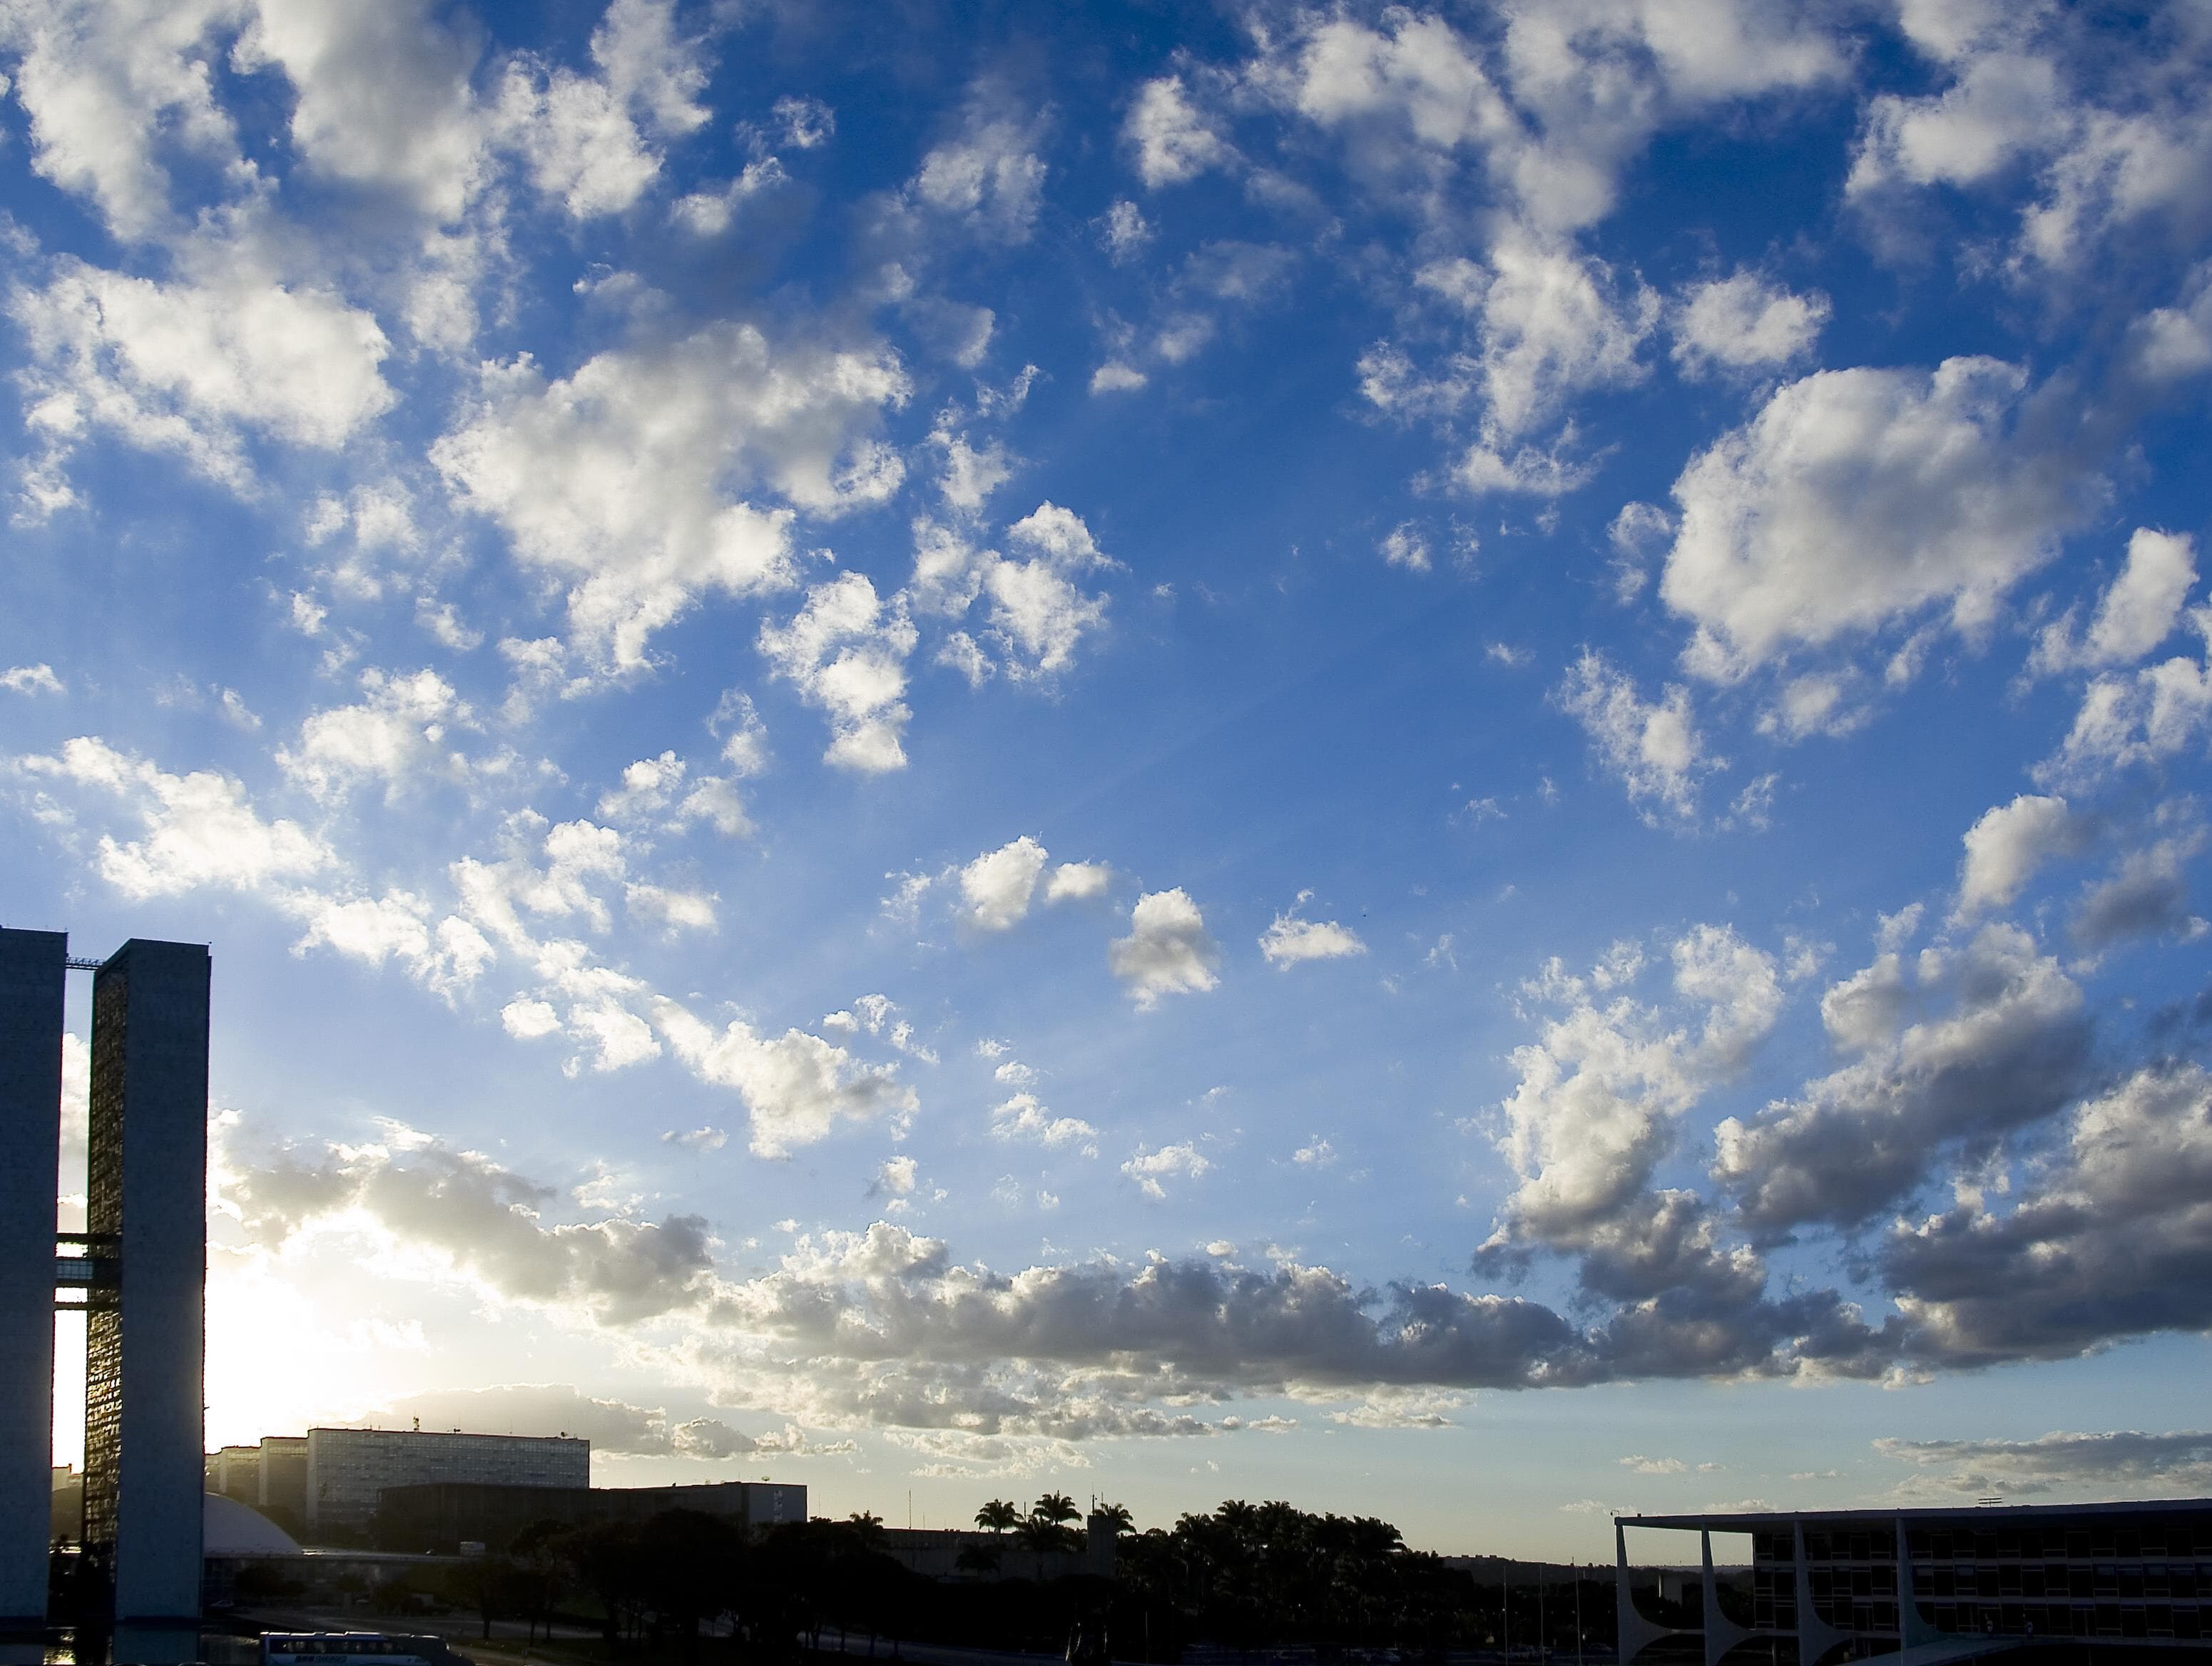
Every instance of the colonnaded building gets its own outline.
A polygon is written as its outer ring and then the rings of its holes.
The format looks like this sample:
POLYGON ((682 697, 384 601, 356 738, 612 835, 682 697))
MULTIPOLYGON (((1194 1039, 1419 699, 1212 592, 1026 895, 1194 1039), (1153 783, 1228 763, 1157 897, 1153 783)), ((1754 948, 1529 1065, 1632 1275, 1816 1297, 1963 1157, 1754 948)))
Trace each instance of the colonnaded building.
POLYGON ((103 961, 71 958, 65 934, 0 928, 0 1630, 15 1648, 35 1647, 47 1627, 55 1310, 85 1312, 87 1344, 82 1560, 98 1611, 79 1619, 112 1628, 114 1657, 159 1665, 197 1657, 202 1572, 206 1128, 210 961, 206 946, 132 939, 103 961), (65 973, 73 969, 93 973, 87 1221, 83 1234, 56 1234, 65 973))
POLYGON ((2087 1666, 2110 1659, 2212 1659, 2212 1499, 2080 1505, 1984 1505, 1960 1508, 1616 1517, 1619 1665, 1818 1666, 1887 1655, 1906 1666, 1932 1666, 1985 1655, 2013 1655, 2025 1666, 2087 1666), (1644 1589, 1630 1559, 1630 1530, 1692 1530, 1700 1537, 1703 1577, 1644 1589), (1714 1535, 1748 1536, 1750 1567, 1721 1570, 1714 1560, 1714 1535))

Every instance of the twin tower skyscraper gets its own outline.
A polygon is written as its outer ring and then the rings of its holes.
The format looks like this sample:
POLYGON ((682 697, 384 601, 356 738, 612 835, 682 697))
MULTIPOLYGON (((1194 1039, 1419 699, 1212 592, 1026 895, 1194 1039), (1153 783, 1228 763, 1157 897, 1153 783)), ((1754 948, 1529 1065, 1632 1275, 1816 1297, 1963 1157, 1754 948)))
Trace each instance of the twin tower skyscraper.
POLYGON ((204 1305, 210 958, 205 946, 133 939, 101 962, 71 959, 65 934, 0 928, 0 1659, 36 1645, 47 1626, 55 1311, 84 1310, 87 1330, 84 1513, 76 1615, 80 1636, 112 1626, 110 1658, 155 1665, 196 1658, 202 1575, 204 1305), (57 1234, 58 1178, 61 1133, 65 976, 72 968, 93 973, 85 1231, 57 1234))

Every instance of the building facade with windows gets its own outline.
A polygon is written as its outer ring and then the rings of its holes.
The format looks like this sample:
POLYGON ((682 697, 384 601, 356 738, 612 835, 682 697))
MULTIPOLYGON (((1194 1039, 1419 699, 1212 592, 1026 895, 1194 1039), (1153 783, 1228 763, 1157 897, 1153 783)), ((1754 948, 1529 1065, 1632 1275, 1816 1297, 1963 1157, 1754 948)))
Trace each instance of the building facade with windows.
POLYGON ((303 1436, 264 1436, 259 1444, 260 1460, 257 1478, 257 1497, 251 1501, 262 1512, 296 1537, 305 1532, 307 1512, 307 1439, 303 1436))
POLYGON ((83 1589, 97 1591, 77 1617, 88 1627, 112 1627, 112 1657, 154 1665, 197 1658, 202 1558, 206 1136, 210 965, 206 946, 134 939, 99 961, 70 955, 66 934, 0 928, 0 1637, 29 1645, 42 1637, 47 1617, 54 1311, 82 1312, 86 1328, 84 1466, 76 1528, 83 1589), (85 1230, 55 1232, 64 973, 74 969, 93 973, 85 1230))
POLYGON ((620 1488, 556 1488, 446 1481, 386 1488, 381 1495, 372 1537, 380 1550, 452 1554, 470 1543, 501 1550, 535 1523, 550 1520, 567 1525, 597 1521, 641 1524, 668 1510, 688 1510, 720 1518, 752 1531, 807 1518, 807 1490, 805 1485, 735 1481, 620 1488))
POLYGON ((1996 1652, 2086 1662, 2091 1655, 2149 1649, 2212 1657, 2212 1499, 2076 1505, 1616 1518, 1620 1663, 1701 1660, 1705 1666, 1748 1666, 1753 1662, 1815 1666, 1886 1654, 1931 1663, 1996 1652), (1705 1555, 1701 1586, 1674 1603, 1640 1589, 1629 1554, 1631 1529, 1698 1531, 1705 1555), (1748 1536, 1750 1566, 1723 1572, 1713 1560, 1715 1535, 1748 1536))
POLYGON ((305 1525, 310 1542, 365 1540, 374 1524, 381 1493, 389 1489, 447 1481, 532 1488, 588 1488, 590 1478, 590 1443, 581 1438, 348 1428, 315 1428, 306 1435, 305 1525))

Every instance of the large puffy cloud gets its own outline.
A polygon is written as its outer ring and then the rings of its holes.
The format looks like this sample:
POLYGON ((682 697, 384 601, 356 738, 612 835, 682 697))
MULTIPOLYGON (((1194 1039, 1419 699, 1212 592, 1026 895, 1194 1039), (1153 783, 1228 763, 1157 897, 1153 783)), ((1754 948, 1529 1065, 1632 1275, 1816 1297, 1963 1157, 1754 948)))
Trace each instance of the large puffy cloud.
POLYGON ((275 1248, 320 1217, 343 1216, 369 1223, 440 1257, 456 1273, 511 1300, 572 1311, 607 1324, 633 1324, 696 1306, 703 1297, 713 1266, 712 1241, 702 1217, 675 1215, 656 1222, 617 1216, 586 1222, 547 1222, 542 1212, 556 1194, 481 1154, 454 1150, 397 1124, 387 1124, 383 1141, 307 1155, 287 1152, 267 1165, 228 1176, 226 1190, 252 1240, 275 1248))
POLYGON ((589 45, 599 74, 590 76, 520 58, 508 65, 496 115, 504 136, 520 151, 535 188, 577 218, 621 211, 634 203, 659 174, 663 156, 653 142, 694 132, 709 119, 710 112, 696 101, 708 77, 701 42, 676 36, 673 0, 613 0, 589 45))
POLYGON ((1615 1231, 1625 1221, 1676 1234, 1700 1232, 1678 1208, 1654 1213, 1646 1196, 1655 1167, 1674 1142, 1675 1123, 1711 1086, 1735 1073, 1777 1021, 1784 1003, 1774 959, 1723 927, 1703 924, 1670 945, 1674 992, 1684 1007, 1682 1014, 1637 1002, 1626 991, 1644 969, 1641 953, 1625 944, 1586 977, 1571 977, 1554 964, 1531 992, 1566 1003, 1564 1015, 1546 1021, 1537 1040, 1515 1050, 1511 1061, 1520 1081, 1503 1108, 1505 1127, 1498 1142, 1522 1178, 1503 1209, 1495 1248, 1533 1242, 1563 1250, 1602 1245, 1615 1258, 1637 1256, 1615 1231), (1702 1011, 1695 1030, 1684 1018, 1702 1011))
MULTIPOLYGON (((20 758, 16 766, 30 778, 101 791, 122 801, 142 830, 134 839, 102 833, 92 866, 109 884, 130 899, 180 895, 204 888, 232 890, 257 897, 305 927, 295 953, 322 944, 378 966, 397 957, 428 987, 447 995, 476 979, 493 957, 493 948, 475 924, 454 913, 443 916, 421 896, 397 888, 374 894, 362 888, 328 840, 287 818, 264 816, 238 779, 210 770, 177 774, 91 736, 67 742, 57 755, 20 758)), ((71 820, 73 814, 55 804, 52 813, 71 820)))
POLYGON ((1538 1305, 1504 1298, 1463 1296, 1436 1286, 1364 1292, 1328 1269, 1289 1264, 1260 1272, 1212 1260, 1156 1261, 1131 1270, 1105 1261, 1003 1275, 953 1262, 945 1245, 880 1222, 863 1233, 827 1235, 800 1245, 775 1270, 726 1293, 720 1312, 798 1352, 865 1360, 977 1364, 1008 1360, 1143 1373, 1151 1390, 1177 1376, 1235 1385, 1451 1383, 1466 1386, 1525 1382, 1554 1370, 1582 1371, 1577 1334, 1538 1305))
POLYGON ((2155 17, 2126 43, 2109 39, 2074 8, 1903 7, 1899 17, 1911 45, 1949 77, 1948 84, 1923 95, 1881 94, 1870 102, 1846 195, 1880 216, 1893 196, 1939 185, 1986 191, 2007 188, 2022 172, 2032 172, 2033 185, 2021 205, 2011 264, 2014 274, 2083 270, 2099 251, 2133 252, 2122 240, 2161 221, 2185 234, 2203 226, 2203 183, 2212 173, 2212 124, 2198 96, 2212 45, 2181 8, 2155 17))
POLYGON ((1714 1176, 1736 1196, 1743 1220, 1758 1231, 1779 1233, 1814 1221, 1854 1228, 1911 1196, 1941 1156, 1987 1157, 2009 1133, 2033 1125, 2063 1109, 2083 1084, 2091 1032, 2078 986, 2018 927, 1990 925, 1961 948, 1923 950, 1911 967, 1895 949, 1827 991, 1821 1012, 1832 1041, 1859 1057, 1808 1087, 1802 1099, 1772 1104, 1747 1121, 1731 1117, 1718 1125, 1714 1176))
POLYGON ((265 820, 255 808, 238 779, 209 770, 175 776, 145 759, 118 751, 97 737, 78 737, 67 742, 57 755, 25 757, 17 766, 30 775, 104 789, 129 801, 143 826, 143 836, 125 842, 103 833, 94 864, 103 878, 130 899, 175 895, 205 885, 255 891, 306 878, 336 866, 337 855, 323 839, 289 819, 265 820))
POLYGON ((825 516, 884 499, 903 478, 899 460, 867 435, 884 409, 904 403, 909 383, 889 349, 773 343, 757 325, 720 322, 676 342, 600 353, 566 378, 550 382, 529 358, 484 370, 478 399, 459 425, 433 445, 430 457, 464 502, 503 526, 520 559, 568 581, 571 623, 581 644, 623 669, 643 663, 649 637, 708 590, 746 596, 790 586, 798 577, 790 543, 791 508, 762 508, 731 494, 757 486, 807 512, 825 516))
POLYGON ((759 1157, 787 1156, 791 1148, 826 1139, 840 1122, 896 1121, 912 1112, 919 1104, 913 1089, 897 1080, 894 1067, 860 1065, 844 1048, 793 1027, 779 1037, 763 1037, 742 1020, 732 1019, 720 1032, 665 997, 653 1003, 653 1019, 678 1055, 701 1079, 738 1092, 750 1116, 750 1148, 759 1157))
POLYGON ((1656 0, 1620 7, 1577 0, 1552 0, 1516 9, 1495 58, 1442 18, 1393 9, 1375 27, 1340 13, 1311 11, 1276 37, 1244 71, 1246 83, 1269 100, 1348 139, 1361 172, 1395 186, 1433 214, 1444 210, 1450 163, 1460 152, 1474 158, 1528 226, 1549 237, 1599 221, 1613 207, 1620 167, 1663 124, 1716 103, 1817 84, 1840 73, 1846 56, 1816 21, 1786 18, 1742 0, 1700 8, 1694 18, 1656 0))
POLYGON ((1697 627, 1686 663, 1705 677, 1730 678, 1801 648, 1816 648, 1941 605, 1962 631, 1985 627, 2008 590, 2056 554, 2059 534, 2076 519, 2098 488, 2085 468, 2039 432, 2045 415, 2020 369, 1989 358, 1952 358, 1930 373, 1864 368, 1818 373, 1778 389, 1753 418, 1691 461, 1674 486, 1681 518, 1661 586, 1664 602, 1697 627))
POLYGON ((2063 1144, 2031 1172, 2031 1181, 2009 1211, 1974 1195, 1916 1227, 1901 1225, 1881 1248, 1881 1268, 1918 1335, 1917 1352, 1930 1361, 1966 1366, 2009 1359, 2069 1357, 2118 1337, 2163 1330, 2200 1331, 2212 1324, 2212 1080, 2198 1064, 2144 1068, 2071 1112, 2063 1144))
POLYGON ((56 260, 43 286, 18 282, 7 305, 29 348, 28 362, 17 373, 29 428, 46 447, 27 482, 32 508, 48 510, 74 500, 60 470, 69 450, 94 430, 103 430, 140 449, 176 454, 198 471, 244 494, 258 489, 247 434, 325 451, 343 445, 391 407, 397 397, 380 373, 389 346, 375 318, 327 288, 286 282, 237 251, 203 243, 180 277, 166 282, 101 269, 67 257, 56 260))
POLYGON ((298 746, 278 752, 278 763, 313 797, 328 800, 363 779, 380 778, 394 793, 418 778, 434 773, 456 774, 466 772, 465 759, 442 748, 451 725, 469 721, 470 712, 450 684, 428 668, 410 675, 390 675, 373 667, 362 675, 362 702, 318 711, 303 722, 298 746))
POLYGON ((92 200, 118 237, 140 238, 158 228, 167 216, 170 178, 150 139, 159 132, 193 162, 222 167, 238 157, 234 126, 216 101, 205 50, 213 32, 238 16, 236 0, 139 0, 113 4, 87 3, 45 8, 12 8, 0 22, 0 37, 17 53, 15 90, 31 118, 32 165, 43 178, 92 200))
POLYGON ((1182 888, 1143 894, 1133 909, 1131 936, 1111 942, 1108 959, 1114 974, 1123 981, 1139 1009, 1151 1009, 1166 994, 1208 992, 1218 984, 1218 947, 1206 929, 1200 908, 1182 888))
MULTIPOLYGON (((1775 18, 1771 9, 1730 3, 1701 9, 1694 27, 1666 5, 1601 7, 1575 0, 1517 8, 1496 49, 1439 17, 1394 9, 1374 26, 1343 13, 1310 12, 1270 39, 1243 74, 1245 86, 1267 101, 1341 137, 1363 188, 1391 196, 1435 228, 1446 252, 1417 273, 1417 286, 1467 317, 1474 340, 1434 375, 1418 373, 1403 348, 1383 342, 1361 361, 1362 382, 1376 403, 1400 414, 1446 413, 1480 395, 1479 436, 1453 471, 1464 490, 1558 495, 1583 483, 1591 466, 1574 460, 1571 427, 1547 445, 1524 439, 1579 392, 1636 382, 1645 372, 1637 355, 1662 310, 1659 297, 1575 245, 1575 235, 1612 210, 1622 167, 1662 126, 1716 103, 1815 83, 1838 74, 1845 57, 1817 25, 1775 18), (1452 252, 1471 215, 1484 229, 1481 248, 1452 252), (1472 189, 1462 165, 1471 163, 1486 189, 1472 189)), ((1804 330, 1785 307, 1773 318, 1774 339, 1804 330)))
POLYGON ((292 85, 293 97, 289 130, 294 153, 323 177, 396 194, 435 221, 456 220, 483 183, 488 164, 486 122, 470 85, 479 49, 462 32, 440 26, 422 0, 393 0, 393 3, 364 7, 334 3, 258 7, 232 53, 233 66, 240 71, 279 70, 292 85))
MULTIPOLYGON (((273 1250, 311 1230, 369 1230, 428 1256, 422 1270, 465 1279, 491 1296, 603 1326, 635 1327, 680 1318, 693 1365, 769 1403, 806 1407, 826 1421, 1083 1435, 1178 1433, 1145 1402, 1285 1387, 1330 1396, 1374 1385, 1518 1386, 1604 1375, 1590 1339, 1543 1306, 1510 1297, 1462 1295, 1436 1285, 1364 1290, 1328 1269, 1286 1263, 1256 1271, 1211 1257, 1126 1267, 1107 1259, 1003 1274, 953 1261, 945 1245, 890 1224, 799 1240, 768 1273, 738 1282, 718 1273, 706 1224, 696 1218, 556 1220, 551 1187, 393 1124, 374 1142, 280 1155, 224 1176, 224 1189, 250 1241, 273 1250)), ((538 1409, 577 1426, 608 1418, 616 1438, 652 1450, 663 1437, 652 1415, 630 1416, 618 1405, 571 1402, 557 1391, 538 1409)))
MULTIPOLYGON (((1769 1298, 1757 1255, 1720 1241, 1712 1217, 1687 1193, 1657 1191, 1587 1233, 1583 1290, 1600 1312, 1585 1326, 1530 1301, 1420 1284, 1364 1289, 1328 1269, 1286 1260, 1254 1269, 1221 1255, 1126 1265, 1106 1257, 1000 1274, 895 1224, 800 1239, 764 1273, 736 1279, 715 1264, 702 1222, 609 1215, 580 1222, 553 1219, 550 1188, 393 1124, 377 1142, 283 1157, 225 1180, 249 1237, 271 1247, 315 1227, 373 1231, 431 1253, 426 1271, 465 1278, 489 1295, 606 1326, 679 1322, 674 1361, 727 1402, 777 1410, 811 1424, 863 1424, 1057 1439, 1207 1433, 1168 1407, 1258 1392, 1325 1400, 1376 1391, 1561 1386, 1649 1376, 1876 1374, 1895 1367, 2068 1353, 2143 1329, 2203 1324, 2204 1164, 2212 1159, 2212 1081, 2191 1066, 2147 1072, 2077 1113, 2070 1141, 2009 1217, 1989 1217, 1978 1202, 1893 1237, 1881 1256, 1905 1311, 1875 1330, 1832 1290, 1769 1298)), ((1723 1057, 1746 1045, 1745 1021, 1766 1003, 1734 945, 1710 936, 1686 950, 1677 980, 1729 983, 1740 997, 1713 1008, 1692 1048, 1723 1057)), ((722 1451, 718 1432, 565 1402, 559 1416, 616 1415, 623 1441, 722 1451)), ((1137 1176, 1196 1169, 1166 1147, 1137 1176)))
POLYGON ((2212 1487, 2212 1432, 2054 1432, 2029 1439, 1877 1439, 1874 1448, 1883 1456, 1913 1465, 1916 1472, 1901 1490, 1917 1495, 1981 1498, 1992 1495, 2024 1498, 2059 1494, 2081 1498, 2201 1496, 2212 1487))

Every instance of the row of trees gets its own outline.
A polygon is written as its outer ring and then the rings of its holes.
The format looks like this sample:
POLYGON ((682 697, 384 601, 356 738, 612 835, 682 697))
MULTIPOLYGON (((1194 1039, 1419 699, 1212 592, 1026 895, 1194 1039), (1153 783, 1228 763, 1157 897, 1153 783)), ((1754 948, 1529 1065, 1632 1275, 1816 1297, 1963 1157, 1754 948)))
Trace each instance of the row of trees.
MULTIPOLYGON (((1065 1493, 1046 1493, 1025 1513, 1010 1500, 992 1499, 979 1508, 974 1518, 977 1526, 998 1534, 1010 1534, 1021 1548, 1040 1551, 1082 1549, 1085 1536, 1078 1525, 1083 1514, 1065 1493)), ((1094 1513, 1111 1520, 1118 1535, 1131 1530, 1131 1514, 1120 1505, 1100 1504, 1094 1513)))
MULTIPOLYGON (((639 1647, 696 1657, 703 1628, 717 1635, 716 1651, 760 1661, 787 1660, 830 1628, 879 1638, 1057 1654, 1079 1634, 1085 1651, 1123 1659, 1176 1661, 1188 1645, 1208 1641, 1248 1650, 1309 1645, 1321 1650, 1395 1649, 1413 1657, 1511 1644, 1516 1656, 1540 1646, 1571 1661, 1580 1642, 1601 1653, 1611 1646, 1613 1611, 1608 1580, 1515 1584, 1407 1548, 1395 1526, 1377 1518, 1306 1513, 1285 1502, 1226 1501, 1211 1513, 1182 1515, 1172 1528, 1136 1532, 1125 1509, 1098 1506, 1117 1533, 1115 1578, 982 1578, 940 1583, 911 1572, 890 1554, 884 1524, 873 1515, 781 1524, 753 1536, 723 1518, 673 1509, 641 1524, 534 1524, 501 1553, 452 1570, 445 1599, 492 1620, 526 1621, 533 1636, 557 1616, 599 1623, 611 1652, 639 1647)), ((994 1499, 975 1514, 980 1527, 1041 1548, 1064 1548, 1081 1514, 1064 1495, 1048 1493, 1026 1511, 994 1499)))
MULTIPOLYGON (((554 1622, 597 1624, 611 1653, 636 1649, 697 1657, 702 1631, 729 1638, 743 1659, 771 1661, 792 1659, 802 1639, 817 1645, 824 1627, 896 1638, 915 1606, 915 1578, 882 1552, 883 1524, 872 1516, 781 1524, 754 1536, 726 1518, 676 1508, 641 1523, 533 1524, 499 1552, 430 1572, 410 1573, 369 1588, 353 1574, 336 1580, 338 1593, 368 1596, 383 1613, 411 1614, 429 1606, 462 1609, 477 1615, 488 1639, 494 1622, 524 1622, 531 1638, 551 1637, 554 1622)), ((239 1576, 235 1600, 248 1607, 294 1604, 316 1595, 280 1567, 255 1566, 239 1576)))
POLYGON ((1448 1648, 1542 1647, 1571 1658, 1579 1644, 1600 1650, 1612 1646, 1613 1614, 1610 1589, 1601 1580, 1512 1586, 1407 1547, 1396 1527, 1378 1518, 1306 1513, 1285 1502, 1229 1500, 1210 1514, 1185 1514, 1172 1528, 1124 1536, 1117 1546, 1117 1653, 1142 1651, 1147 1658, 1174 1658, 1183 1643, 1205 1640, 1250 1650, 1294 1644, 1436 1654, 1448 1648), (1127 1650, 1132 1618, 1143 1628, 1135 1651, 1127 1650))

